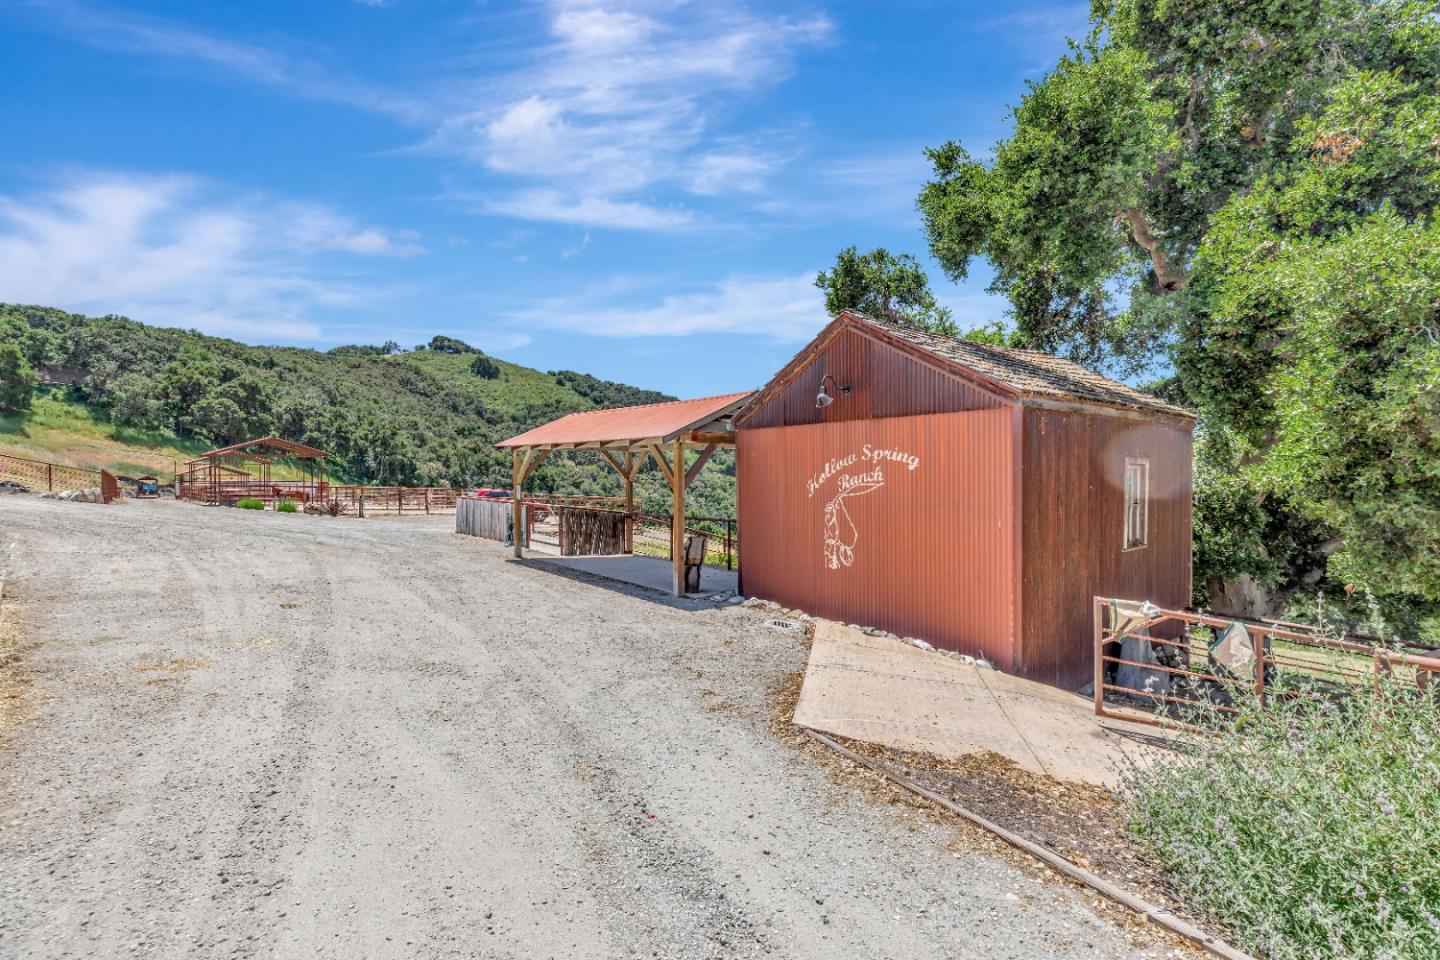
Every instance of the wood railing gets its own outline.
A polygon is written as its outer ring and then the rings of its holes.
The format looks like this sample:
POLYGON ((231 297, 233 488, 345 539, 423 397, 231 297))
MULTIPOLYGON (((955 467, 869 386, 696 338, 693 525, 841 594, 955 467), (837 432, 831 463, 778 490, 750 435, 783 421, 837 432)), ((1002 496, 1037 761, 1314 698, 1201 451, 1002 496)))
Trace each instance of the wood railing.
POLYGON ((453 513, 457 497, 464 491, 446 487, 409 487, 337 484, 297 480, 223 480, 212 482, 204 478, 181 475, 176 482, 176 497, 207 503, 231 503, 243 499, 257 499, 265 502, 290 501, 302 503, 339 503, 341 511, 349 515, 366 516, 394 515, 400 516, 453 513))
MULTIPOLYGON (((686 516, 685 531, 687 535, 704 535, 706 539, 705 564, 733 570, 738 563, 738 523, 734 518, 686 516)), ((633 553, 669 559, 671 555, 671 520, 669 516, 636 511, 629 518, 632 530, 633 553)), ((622 499, 604 497, 564 498, 541 495, 526 498, 527 503, 544 505, 549 512, 557 515, 570 510, 611 514, 624 516, 623 501, 616 507, 595 505, 599 502, 622 499)), ((535 544, 552 547, 565 552, 559 533, 559 523, 530 521, 529 539, 535 544)), ((506 499, 499 502, 510 504, 511 500, 506 499)))
POLYGON ((457 498, 464 492, 453 488, 423 487, 390 487, 351 485, 337 485, 330 488, 327 499, 340 500, 353 506, 355 512, 360 516, 391 515, 395 516, 455 513, 457 498))

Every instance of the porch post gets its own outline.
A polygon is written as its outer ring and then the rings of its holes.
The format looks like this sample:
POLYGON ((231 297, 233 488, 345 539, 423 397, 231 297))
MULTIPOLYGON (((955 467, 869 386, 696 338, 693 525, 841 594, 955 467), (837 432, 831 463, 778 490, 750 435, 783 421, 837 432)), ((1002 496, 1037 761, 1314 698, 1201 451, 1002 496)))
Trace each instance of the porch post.
POLYGON ((512 450, 512 494, 514 557, 523 559, 523 539, 525 533, 523 523, 523 503, 521 497, 521 486, 522 482, 520 449, 516 448, 512 450))
POLYGON ((686 472, 684 458, 684 441, 676 439, 674 449, 674 465, 672 479, 672 557, 673 591, 675 596, 685 596, 685 506, 686 472))
POLYGON ((627 450, 624 455, 623 466, 625 509, 626 518, 625 525, 625 553, 633 555, 634 513, 634 453, 627 450))

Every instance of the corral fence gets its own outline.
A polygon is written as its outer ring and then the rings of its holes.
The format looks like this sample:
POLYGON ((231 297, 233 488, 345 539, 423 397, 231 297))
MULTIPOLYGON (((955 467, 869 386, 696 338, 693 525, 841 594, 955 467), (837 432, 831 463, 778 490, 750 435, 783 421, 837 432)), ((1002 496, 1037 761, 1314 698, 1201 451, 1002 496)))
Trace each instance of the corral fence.
POLYGON ((176 498, 206 503, 232 504, 242 499, 257 499, 267 503, 292 502, 305 504, 316 503, 332 508, 331 512, 354 516, 407 516, 454 513, 461 490, 445 487, 410 487, 334 484, 327 482, 240 479, 216 481, 180 474, 176 479, 176 498))
POLYGON ((1333 699, 1377 683, 1383 673, 1434 693, 1440 680, 1440 650, 1331 636, 1317 627, 1293 622, 1164 609, 1143 601, 1094 598, 1094 700, 1096 716, 1167 726, 1182 725, 1187 710, 1212 710, 1222 714, 1237 713, 1236 700, 1246 696, 1268 697, 1280 686, 1288 695, 1306 693, 1333 699))
MULTIPOLYGON (((671 559, 671 518, 639 511, 626 515, 622 497, 546 495, 526 496, 525 546, 548 548, 563 556, 623 554, 629 531, 634 554, 671 559)), ((733 570, 738 562, 738 527, 736 519, 687 515, 685 526, 686 534, 706 536, 705 564, 733 570)), ((513 499, 462 497, 457 512, 457 532, 467 532, 458 518, 470 503, 487 503, 504 512, 505 520, 486 523, 487 532, 472 534, 508 542, 513 499)), ((491 507, 475 509, 490 511, 491 507)))
MULTIPOLYGON (((533 535, 537 543, 555 547, 562 555, 625 552, 615 547, 624 542, 624 527, 627 523, 632 531, 633 554, 671 559, 671 519, 668 515, 649 514, 638 510, 626 516, 623 498, 589 497, 585 498, 536 496, 534 501, 545 506, 553 519, 536 524, 533 535), (576 535, 573 541, 567 533, 576 535)), ((705 564, 733 570, 738 560, 738 525, 735 519, 691 515, 685 518, 686 535, 702 535, 706 537, 705 564)))
POLYGON ((403 516, 453 513, 462 491, 452 488, 422 487, 394 487, 331 485, 328 498, 352 504, 355 514, 363 517, 384 515, 403 516))
POLYGON ((62 465, 49 462, 0 454, 0 481, 6 481, 31 490, 48 492, 102 488, 102 471, 62 465))

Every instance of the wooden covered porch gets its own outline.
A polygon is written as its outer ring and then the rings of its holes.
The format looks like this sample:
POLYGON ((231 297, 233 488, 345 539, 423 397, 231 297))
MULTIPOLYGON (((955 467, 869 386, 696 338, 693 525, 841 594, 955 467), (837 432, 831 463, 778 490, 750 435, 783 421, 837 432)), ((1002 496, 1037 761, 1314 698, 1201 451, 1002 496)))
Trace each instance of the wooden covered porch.
MULTIPOLYGON (((634 479, 647 458, 653 458, 672 493, 671 547, 672 591, 677 597, 685 594, 685 490, 717 450, 735 445, 734 416, 753 395, 747 392, 697 399, 571 414, 497 444, 512 453, 512 491, 515 531, 523 530, 524 484, 536 467, 558 450, 594 450, 621 478, 624 491, 624 506, 627 516, 634 516, 634 479), (686 464, 686 452, 693 450, 700 453, 693 463, 686 464)), ((523 537, 515 536, 514 556, 523 557, 523 537)))

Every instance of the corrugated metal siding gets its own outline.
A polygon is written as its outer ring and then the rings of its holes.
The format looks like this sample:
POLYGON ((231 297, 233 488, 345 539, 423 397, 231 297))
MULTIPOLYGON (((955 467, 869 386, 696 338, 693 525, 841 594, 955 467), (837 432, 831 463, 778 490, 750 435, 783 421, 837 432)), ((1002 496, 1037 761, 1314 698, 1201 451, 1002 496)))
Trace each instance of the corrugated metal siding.
POLYGON ((1009 402, 960 377, 921 362, 852 330, 841 331, 800 373, 744 422, 747 429, 885 418, 998 407, 1009 402), (816 409, 815 400, 825 373, 832 374, 838 386, 850 385, 853 392, 844 396, 832 389, 837 401, 824 409, 816 409))
POLYGON ((1010 407, 967 412, 739 430, 737 452, 742 567, 745 591, 820 616, 924 638, 939 647, 987 656, 1002 669, 1015 669, 1018 649, 1016 547, 1015 429, 1010 407), (914 471, 894 461, 880 461, 884 486, 843 499, 856 534, 851 565, 831 569, 826 560, 826 505, 840 488, 840 478, 867 473, 874 464, 862 458, 866 444, 873 450, 897 450, 917 454, 921 459, 914 471), (808 485, 829 462, 854 454, 857 462, 821 481, 812 495, 808 485))
POLYGON ((1187 427, 1079 413, 1030 408, 1024 411, 1023 438, 1022 612, 1023 634, 1021 668, 1025 676, 1073 689, 1092 679, 1091 597, 1101 595, 1151 600, 1163 607, 1185 608, 1191 599, 1192 439, 1187 427), (1148 547, 1123 551, 1123 470, 1127 456, 1149 458, 1151 490, 1148 547))

